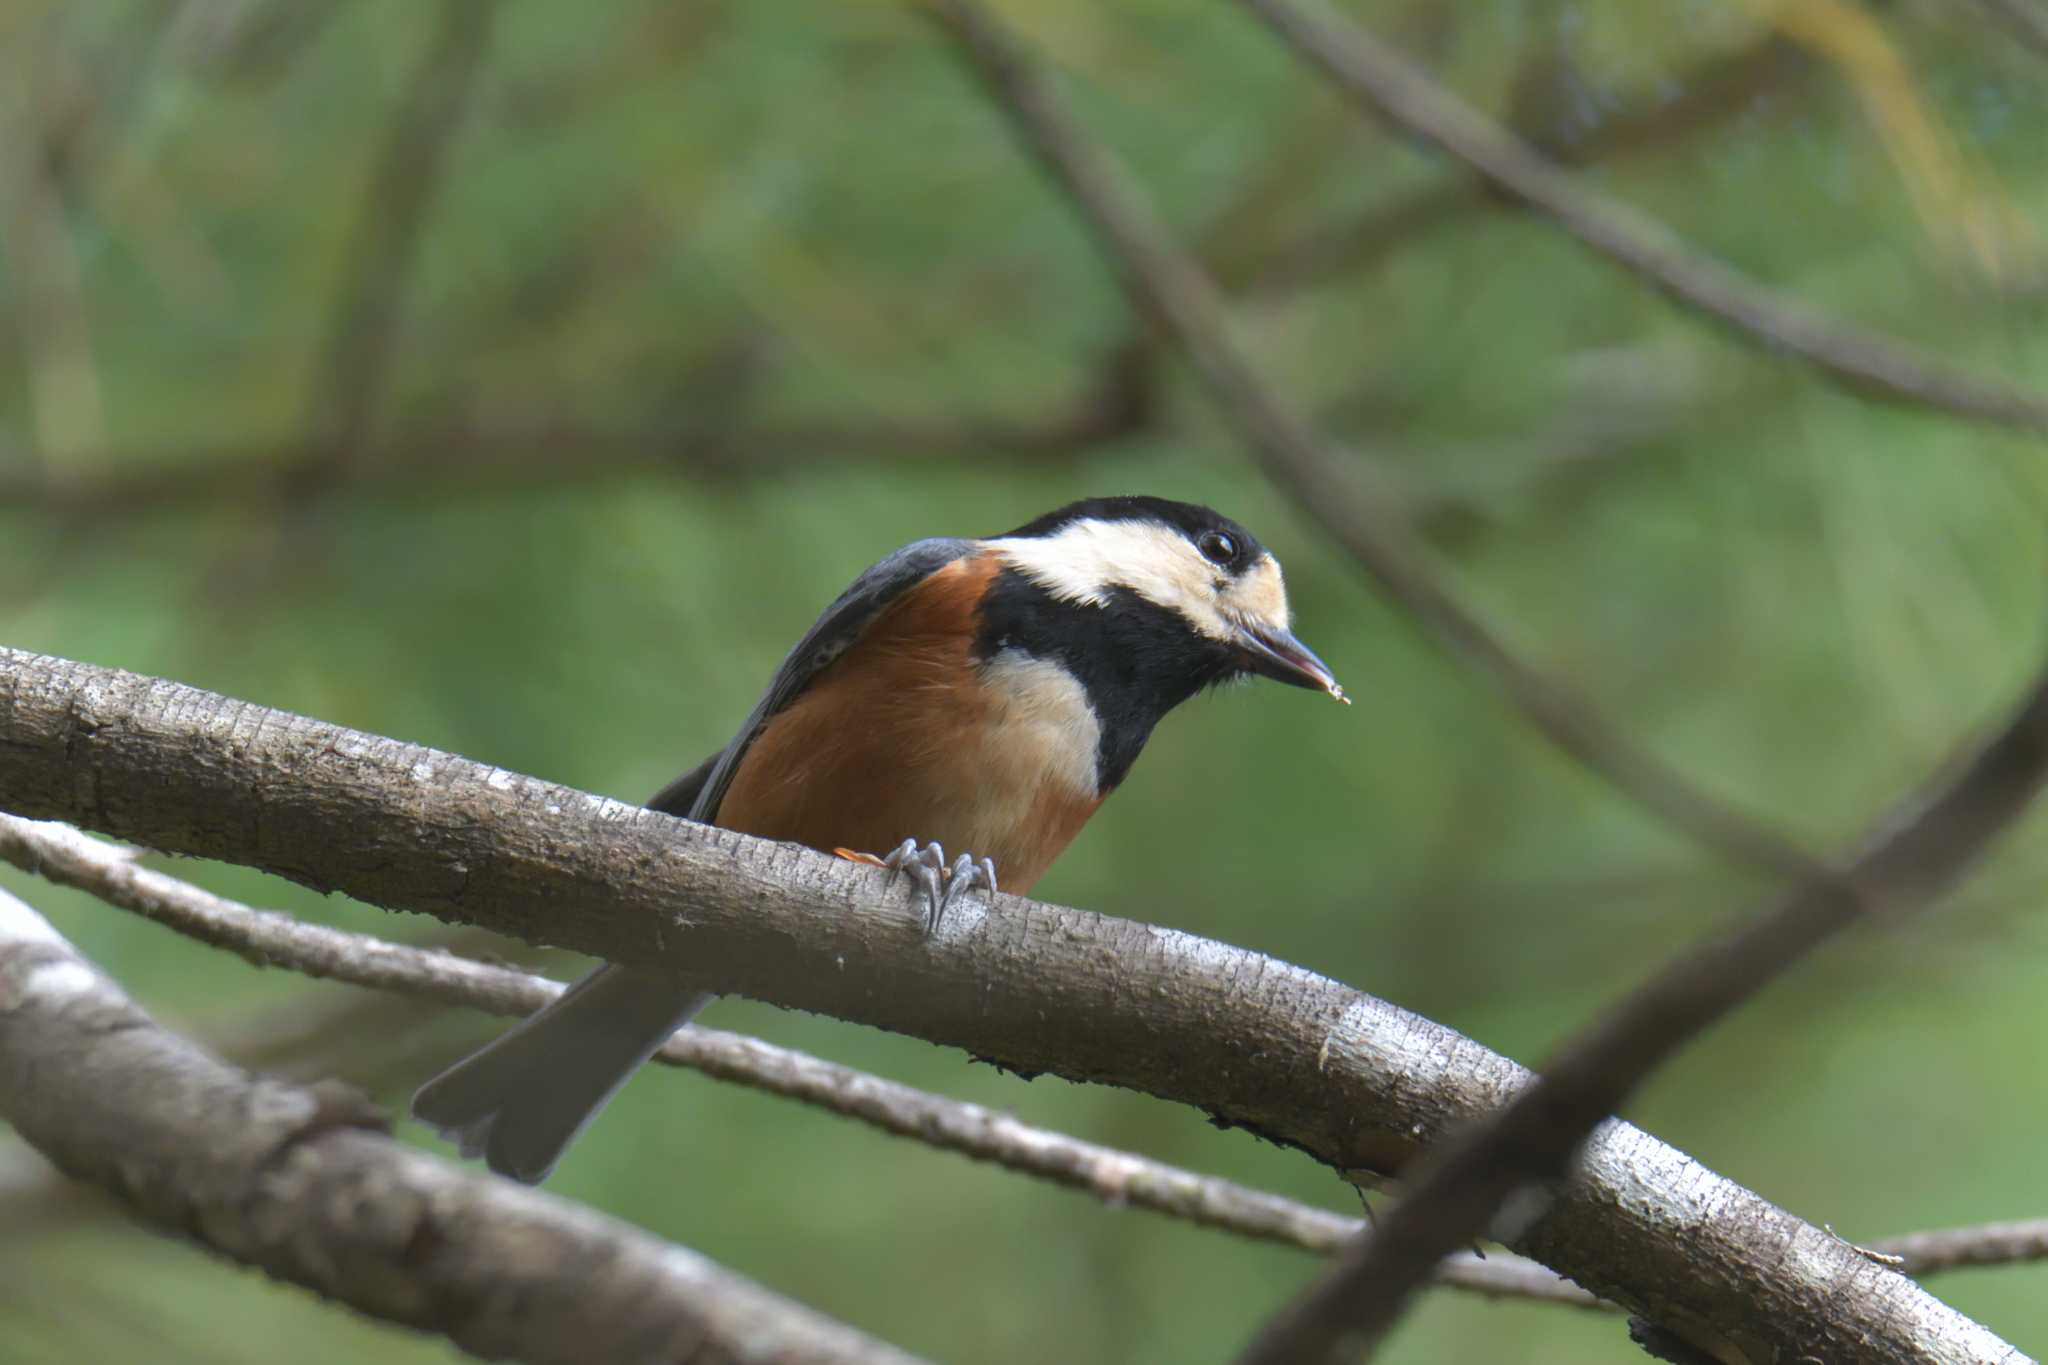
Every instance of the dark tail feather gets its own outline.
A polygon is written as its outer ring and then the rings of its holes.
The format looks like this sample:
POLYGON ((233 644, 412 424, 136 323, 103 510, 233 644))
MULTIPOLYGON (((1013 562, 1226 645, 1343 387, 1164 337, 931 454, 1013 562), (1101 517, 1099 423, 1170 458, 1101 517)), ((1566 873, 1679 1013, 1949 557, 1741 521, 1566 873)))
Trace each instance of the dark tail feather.
POLYGON ((581 1130, 665 1040, 714 998, 707 994, 679 994, 672 979, 609 964, 588 975, 557 1000, 424 1085, 413 1098, 412 1114, 458 1144, 464 1157, 484 1156, 493 1171, 533 1185, 543 1180, 581 1130))

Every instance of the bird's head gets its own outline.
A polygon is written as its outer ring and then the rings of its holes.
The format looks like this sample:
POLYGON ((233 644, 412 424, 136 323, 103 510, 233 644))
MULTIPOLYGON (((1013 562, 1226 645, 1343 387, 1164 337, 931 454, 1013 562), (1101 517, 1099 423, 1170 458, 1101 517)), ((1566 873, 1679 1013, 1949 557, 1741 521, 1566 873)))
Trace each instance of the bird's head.
POLYGON ((1280 563, 1241 525, 1206 507, 1155 498, 1131 496, 1087 500, 1059 509, 989 543, 1011 568, 1057 602, 1169 620, 1185 632, 1206 683, 1256 674, 1347 700, 1327 666, 1291 633, 1291 613, 1280 563))

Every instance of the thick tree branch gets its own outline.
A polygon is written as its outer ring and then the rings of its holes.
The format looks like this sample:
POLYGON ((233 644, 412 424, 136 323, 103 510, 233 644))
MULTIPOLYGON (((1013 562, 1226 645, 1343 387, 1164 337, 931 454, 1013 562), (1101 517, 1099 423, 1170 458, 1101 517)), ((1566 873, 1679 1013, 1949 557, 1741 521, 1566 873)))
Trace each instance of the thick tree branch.
MULTIPOLYGON (((965 1048, 1016 1070, 1114 1084, 1190 1104, 1340 1167, 1392 1171, 1469 1120, 1498 1109, 1529 1084, 1529 1073, 1448 1030, 1297 967, 1185 934, 1010 897, 962 907, 928 938, 897 879, 841 860, 695 824, 427 750, 126 673, 0 649, 0 805, 182 854, 230 859, 363 900, 674 972, 680 985, 752 996, 965 1048)), ((1622 1122, 1597 1131, 1573 1180, 1540 1225, 1540 1260, 1632 1310, 1762 1337, 1792 1355, 1801 1341, 1856 1339, 1867 1362, 2012 1362, 2012 1348, 1898 1275, 1622 1122)))
MULTIPOLYGON (((1363 1221, 1024 1123, 1011 1115, 935 1095, 736 1033, 686 1026, 654 1058, 832 1112, 885 1132, 1133 1207, 1262 1240, 1328 1255, 1359 1233, 1363 1221)), ((442 952, 306 923, 274 911, 260 911, 158 872, 138 867, 118 848, 65 827, 0 814, 0 860, 96 897, 250 962, 497 1015, 528 1015, 561 995, 562 983, 442 952)), ((1492 1295, 1513 1295, 1592 1308, 1592 1295, 1520 1257, 1457 1257, 1444 1266, 1444 1284, 1492 1295)))
POLYGON ((1706 795, 1607 725, 1566 689, 1524 661, 1431 572, 1417 544, 1384 505, 1387 500, 1267 383, 1233 342, 1223 302, 1214 285, 1176 245, 1135 183, 1077 123, 1036 64, 993 18, 969 0, 936 0, 927 7, 961 48, 1026 147, 1038 158, 1096 236, 1137 308, 1180 347, 1268 475, 1365 568, 1383 590, 1450 649, 1495 683, 1545 737, 1644 808, 1728 858, 1791 875, 1811 875, 1817 866, 1804 851, 1761 820, 1706 795))
MULTIPOLYGON (((2048 670, 2044 670, 2015 716, 1965 762, 1948 764, 1943 778, 1905 799, 1871 831, 1842 874, 1809 882, 1733 933, 1686 953, 1652 977, 1567 1048, 1501 1113, 1425 1159, 1413 1192, 1345 1253, 1322 1281, 1271 1323, 1243 1356, 1240 1365, 1301 1365, 1354 1359, 1376 1347, 1439 1259, 1479 1233, 1516 1200, 1535 1206, 1507 1215, 1525 1226, 1538 1221, 1547 1186, 1565 1175, 1579 1143, 1668 1057, 1773 982, 1827 940, 1872 913, 1892 917, 1923 908, 1967 873, 1991 842, 2030 805, 2048 774, 2048 670)), ((1768 1358, 1764 1341, 1659 1316, 1657 1323, 1710 1354, 1732 1344, 1742 1358, 1768 1358)), ((1804 1350, 1823 1359, 1857 1356, 1856 1340, 1813 1338, 1804 1350)))
MULTIPOLYGON (((742 1035, 691 1026, 675 1034, 654 1059, 809 1104, 890 1133, 1125 1205, 1324 1255, 1337 1251, 1363 1228, 1363 1221, 1024 1123, 1008 1114, 932 1094, 742 1035)), ((137 866, 123 851, 61 825, 0 815, 0 858, 60 885, 71 886, 252 963, 505 1016, 530 1014, 562 993, 559 983, 434 949, 417 948, 315 925, 227 900, 165 874, 137 866)), ((1442 1283, 1492 1296, 1527 1297, 1591 1308, 1599 1301, 1542 1267, 1516 1257, 1464 1255, 1445 1263, 1442 1283)))
MULTIPOLYGON (((1319 1254, 1337 1252, 1368 1225, 1354 1218, 1023 1123, 1012 1115, 935 1095, 742 1035, 694 1027, 678 1032, 654 1059, 815 1106, 889 1133, 1095 1195, 1115 1207, 1128 1206, 1319 1254)), ((130 850, 84 836, 68 826, 0 815, 0 859, 57 884, 79 889, 196 941, 227 949, 250 963, 513 1018, 534 1011, 560 994, 561 984, 435 948, 398 944, 248 907, 134 862, 130 850)), ((1916 1277, 1952 1269, 2048 1260, 2048 1222, 2036 1220, 1913 1233, 1862 1244, 1865 1251, 1897 1259, 1900 1271, 1916 1277)), ((1483 1258, 1460 1251, 1439 1266, 1438 1284, 1478 1293, 1590 1308, 1608 1306, 1539 1264, 1502 1252, 1483 1258)))
POLYGON ((334 1086, 304 1088, 250 1077, 156 1026, 28 906, 0 891, 0 1116, 69 1175, 117 1194, 145 1222, 378 1318, 439 1334, 480 1357, 573 1365, 611 1359, 912 1365, 912 1358, 747 1282, 696 1255, 562 1200, 449 1166, 400 1146, 377 1130, 381 1121, 363 1100, 334 1086))
POLYGON ((1300 56, 1364 109, 1462 161, 1502 191, 1550 217, 1583 243, 1685 305, 1729 327, 1738 336, 1806 360, 1822 373, 1868 395, 2027 431, 2048 431, 2048 396, 1964 371, 1892 337, 1859 329, 1776 292, 1695 249, 1659 221, 1587 187, 1439 84, 1428 73, 1350 22, 1309 0, 1243 0, 1300 56))

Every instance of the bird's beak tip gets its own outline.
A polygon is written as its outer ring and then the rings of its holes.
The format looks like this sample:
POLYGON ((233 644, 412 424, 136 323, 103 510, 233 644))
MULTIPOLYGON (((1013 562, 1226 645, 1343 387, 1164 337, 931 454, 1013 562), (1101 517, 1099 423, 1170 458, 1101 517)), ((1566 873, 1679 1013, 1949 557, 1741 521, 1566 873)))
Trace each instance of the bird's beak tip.
POLYGON ((1243 646, 1247 663, 1254 672, 1293 685, 1320 691, 1347 706, 1350 700, 1327 666, 1288 630, 1272 627, 1246 626, 1243 631, 1243 646))

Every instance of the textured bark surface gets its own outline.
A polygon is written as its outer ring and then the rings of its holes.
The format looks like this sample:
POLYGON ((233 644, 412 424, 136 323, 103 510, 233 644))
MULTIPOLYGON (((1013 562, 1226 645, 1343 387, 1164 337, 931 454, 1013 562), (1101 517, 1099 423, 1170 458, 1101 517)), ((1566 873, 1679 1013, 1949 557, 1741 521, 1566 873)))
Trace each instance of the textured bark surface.
MULTIPOLYGON (((59 819, 161 849, 243 863, 370 902, 675 972, 679 983, 833 1015, 956 1046, 1018 1070, 1114 1084, 1187 1103, 1339 1166, 1392 1170, 1461 1121, 1497 1108, 1528 1081, 1526 1071, 1454 1032, 1295 966, 1178 932, 1004 896, 986 914, 978 901, 954 911, 937 937, 924 938, 906 886, 873 869, 704 827, 428 750, 116 671, 0 649, 0 805, 23 815, 59 819)), ((1516 1248, 1733 1361, 2014 1362, 2026 1357, 1906 1279, 1618 1120, 1593 1136, 1578 1179, 1515 1240, 1516 1248)))
MULTIPOLYGON (((651 1059, 812 1105, 885 1132, 1093 1195, 1114 1207, 1146 1210, 1325 1256, 1337 1252, 1366 1227, 1366 1221, 1025 1123, 1007 1112, 950 1099, 740 1034, 692 1025, 673 1034, 651 1059)), ((436 949, 399 944, 240 904, 143 865, 125 849, 56 822, 32 821, 0 813, 0 859, 59 885, 70 886, 252 963, 517 1019, 560 997, 562 984, 436 949)), ((1486 1295, 1522 1297, 1592 1309, 1608 1306, 1528 1259, 1496 1250, 1483 1257, 1469 1250, 1451 1256, 1438 1265, 1438 1283, 1486 1295)), ((2002 1227, 1986 1229, 1995 1246, 2034 1260, 2048 1254, 2002 1227)), ((7 1171, 0 1167, 0 1198, 12 1213, 28 1193, 8 1189, 7 1171)), ((1972 1253, 1952 1235, 1945 1248, 1951 1258, 1972 1253)))
POLYGON ((227 1256, 381 1318, 440 1334, 480 1356, 565 1365, 601 1360, 913 1365, 913 1360, 682 1250, 581 1207, 412 1152, 376 1131, 377 1115, 349 1091, 255 1079, 158 1027, 22 903, 0 892, 0 1115, 66 1173, 112 1191, 146 1220, 227 1256))

